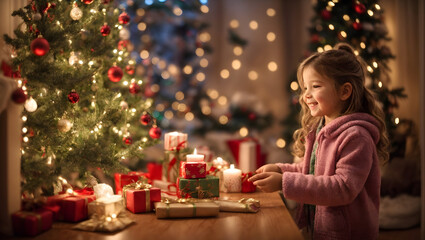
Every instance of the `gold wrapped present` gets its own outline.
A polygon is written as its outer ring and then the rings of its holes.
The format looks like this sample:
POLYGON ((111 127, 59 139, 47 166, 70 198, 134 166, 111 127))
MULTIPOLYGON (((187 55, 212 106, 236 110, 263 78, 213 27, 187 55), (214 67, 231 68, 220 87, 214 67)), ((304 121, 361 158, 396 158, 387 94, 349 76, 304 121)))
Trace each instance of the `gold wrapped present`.
POLYGON ((260 203, 258 200, 251 198, 243 198, 238 201, 220 200, 215 201, 215 203, 219 205, 219 207, 220 211, 227 212, 238 212, 255 213, 259 211, 260 207, 260 203))
POLYGON ((183 199, 173 200, 166 199, 161 202, 156 202, 155 205, 156 215, 158 219, 165 218, 180 218, 203 217, 208 217, 217 216, 219 212, 219 207, 214 201, 210 200, 187 199, 183 199))
POLYGON ((98 216, 106 216, 117 215, 122 211, 124 210, 123 199, 121 195, 111 195, 113 196, 103 197, 98 199, 88 204, 88 216, 90 217, 95 214, 98 216))

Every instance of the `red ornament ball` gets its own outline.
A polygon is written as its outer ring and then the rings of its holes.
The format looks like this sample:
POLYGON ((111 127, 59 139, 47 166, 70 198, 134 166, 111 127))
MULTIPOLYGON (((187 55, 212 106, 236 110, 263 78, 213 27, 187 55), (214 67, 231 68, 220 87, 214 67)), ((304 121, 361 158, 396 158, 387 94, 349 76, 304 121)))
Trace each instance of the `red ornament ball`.
POLYGON ((13 92, 11 97, 14 102, 18 104, 22 104, 26 102, 27 98, 27 96, 23 89, 21 88, 16 89, 14 92, 13 92))
POLYGON ((153 127, 149 130, 149 134, 151 138, 155 139, 159 139, 161 136, 162 132, 160 128, 155 126, 153 127))
POLYGON ((136 94, 140 92, 140 86, 136 83, 134 82, 130 84, 129 88, 129 92, 132 94, 136 94))
POLYGON ((133 65, 128 65, 127 64, 126 69, 127 74, 132 75, 135 73, 135 66, 133 65))
POLYGON ((120 14, 118 18, 118 22, 121 24, 125 24, 129 23, 130 19, 130 16, 125 12, 124 12, 120 14))
POLYGON ((104 36, 108 36, 110 33, 111 32, 111 28, 106 24, 102 26, 100 30, 100 31, 103 37, 104 36))
POLYGON ((118 47, 117 45, 118 50, 123 50, 125 47, 126 49, 129 41, 127 40, 120 40, 118 43, 118 47))
POLYGON ((129 136, 125 137, 123 137, 123 140, 124 144, 129 145, 131 145, 133 141, 133 139, 129 136))
POLYGON ((48 53, 48 52, 50 48, 49 44, 47 40, 41 37, 38 37, 31 42, 30 47, 31 51, 36 55, 39 56, 43 56, 48 53))
POLYGON ((117 66, 112 66, 108 71, 108 77, 110 81, 114 82, 118 82, 122 79, 123 75, 123 72, 121 68, 117 66))
POLYGON ((82 0, 82 2, 86 4, 90 4, 93 3, 94 0, 82 0))
POLYGON ((362 29, 362 24, 359 22, 353 22, 352 26, 353 26, 354 29, 358 31, 362 29))
POLYGON ((149 115, 151 114, 145 113, 142 115, 141 114, 140 121, 141 124, 146 126, 147 125, 152 121, 152 117, 149 115))
POLYGON ((74 90, 72 91, 68 94, 68 100, 72 103, 74 104, 78 102, 79 100, 79 94, 74 90))
POLYGON ((321 11, 321 15, 322 19, 327 20, 329 20, 331 17, 331 12, 325 9, 321 11))
POLYGON ((254 121, 257 117, 258 116, 254 113, 249 113, 248 118, 250 119, 248 120, 254 121))
POLYGON ((359 14, 362 14, 366 12, 366 8, 364 4, 360 3, 356 3, 354 9, 355 7, 355 11, 359 14))

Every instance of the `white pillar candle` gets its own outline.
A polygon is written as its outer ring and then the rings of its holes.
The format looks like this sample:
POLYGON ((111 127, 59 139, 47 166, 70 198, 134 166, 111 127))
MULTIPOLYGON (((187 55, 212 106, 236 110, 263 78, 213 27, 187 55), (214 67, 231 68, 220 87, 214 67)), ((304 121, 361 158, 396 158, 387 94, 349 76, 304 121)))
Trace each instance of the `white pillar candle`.
POLYGON ((241 170, 237 169, 234 168, 234 164, 231 164, 229 169, 227 169, 223 171, 223 175, 224 187, 226 188, 227 192, 241 192, 241 174, 242 174, 241 170))
POLYGON ((240 144, 239 155, 239 167, 244 173, 251 172, 255 171, 257 168, 256 164, 257 154, 257 143, 253 141, 245 141, 240 144))
POLYGON ((204 155, 198 154, 197 155, 196 149, 195 147, 193 154, 187 154, 186 157, 186 161, 189 162, 203 162, 204 160, 204 155))
POLYGON ((177 147, 182 148, 186 148, 187 146, 187 134, 178 132, 169 132, 164 135, 164 149, 167 150, 173 150, 177 147))

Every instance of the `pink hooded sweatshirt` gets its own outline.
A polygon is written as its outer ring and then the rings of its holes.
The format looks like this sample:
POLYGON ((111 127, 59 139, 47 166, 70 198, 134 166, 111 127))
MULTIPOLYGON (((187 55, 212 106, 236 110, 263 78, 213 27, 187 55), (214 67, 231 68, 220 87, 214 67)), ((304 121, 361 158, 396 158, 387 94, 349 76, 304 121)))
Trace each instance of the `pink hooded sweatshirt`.
POLYGON ((309 204, 316 205, 313 240, 324 239, 377 239, 379 228, 378 224, 380 193, 380 166, 376 148, 380 136, 378 120, 366 113, 356 113, 339 117, 323 127, 317 136, 318 144, 316 155, 315 172, 314 176, 308 174, 311 154, 316 136, 316 130, 311 131, 306 138, 306 149, 304 158, 301 162, 293 164, 276 164, 282 169, 282 190, 285 197, 301 203, 297 220, 300 229, 307 224, 303 204, 309 204))

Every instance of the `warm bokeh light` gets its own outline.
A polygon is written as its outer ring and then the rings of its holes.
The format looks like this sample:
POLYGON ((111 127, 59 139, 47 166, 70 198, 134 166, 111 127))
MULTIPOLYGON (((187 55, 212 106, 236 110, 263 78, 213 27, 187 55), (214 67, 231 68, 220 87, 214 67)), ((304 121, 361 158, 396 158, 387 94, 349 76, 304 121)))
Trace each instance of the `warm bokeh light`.
POLYGON ((200 8, 201 12, 204 13, 204 14, 209 12, 209 10, 208 6, 204 5, 203 4, 200 8))
POLYGON ((183 69, 183 71, 184 73, 189 75, 190 74, 191 74, 193 70, 192 66, 188 65, 186 65, 183 69))
POLYGON ((173 12, 176 16, 181 16, 183 13, 182 9, 178 7, 174 7, 173 12))
POLYGON ((269 42, 271 42, 275 41, 276 37, 276 34, 272 32, 268 32, 266 37, 269 42))
POLYGON ((252 20, 251 22, 250 20, 249 27, 253 30, 259 29, 258 28, 258 22, 254 20, 252 20))
POLYGON ((206 68, 208 65, 208 60, 206 58, 202 58, 200 61, 200 63, 199 63, 201 67, 206 68))
POLYGON ((243 51, 242 47, 239 46, 235 46, 233 49, 233 51, 234 55, 238 56, 242 55, 243 51))
POLYGON ((328 44, 329 45, 325 45, 324 48, 324 50, 327 51, 332 50, 332 46, 328 44))
POLYGON ((138 30, 141 31, 145 31, 147 26, 146 23, 142 22, 140 22, 137 26, 138 30))
POLYGON ((252 70, 252 72, 251 70, 248 74, 248 78, 251 80, 253 80, 253 81, 258 79, 258 73, 257 72, 252 70))
POLYGON ((278 140, 277 138, 276 145, 278 148, 284 148, 286 145, 286 141, 284 139, 280 138, 278 140))
POLYGON ((200 48, 197 48, 195 51, 195 52, 198 57, 202 57, 204 54, 204 49, 200 48))
POLYGON ((179 100, 180 101, 184 99, 184 93, 181 91, 177 91, 179 92, 176 92, 175 96, 176 100, 179 100))
POLYGON ((220 105, 224 105, 227 104, 227 97, 223 96, 220 96, 217 100, 217 101, 220 105))
POLYGON ((219 120, 219 123, 223 125, 227 124, 228 122, 228 117, 224 115, 221 115, 218 120, 219 120))
POLYGON ((270 17, 271 17, 275 16, 276 12, 273 8, 269 8, 266 10, 266 14, 270 17))
POLYGON ((172 119, 174 117, 174 113, 170 110, 168 110, 164 112, 164 117, 167 119, 172 119))
POLYGON ((229 24, 231 28, 238 28, 239 26, 239 21, 235 19, 234 19, 230 21, 230 24, 229 24))
POLYGON ((230 74, 230 73, 227 69, 223 69, 222 71, 221 69, 220 76, 224 79, 225 79, 229 78, 230 74))
POLYGON ((291 90, 296 91, 300 88, 299 87, 298 82, 294 81, 292 81, 290 85, 291 90))
POLYGON ((211 35, 207 32, 202 32, 201 34, 200 32, 199 38, 201 42, 207 42, 211 40, 211 35))
POLYGON ((149 52, 146 50, 142 50, 140 53, 140 57, 143 59, 147 59, 149 56, 149 52))
POLYGON ((187 112, 185 115, 185 119, 188 121, 192 121, 194 118, 194 114, 191 112, 187 112))
POLYGON ((240 136, 242 137, 246 137, 247 136, 249 132, 248 128, 244 127, 242 127, 239 131, 240 136))
POLYGON ((272 61, 268 63, 268 69, 273 72, 277 70, 278 68, 278 66, 276 62, 272 61))
POLYGON ((200 72, 196 74, 196 80, 200 82, 204 81, 206 78, 205 74, 202 72, 200 72))
POLYGON ((207 93, 210 97, 212 99, 217 99, 219 95, 218 91, 214 89, 209 89, 207 92, 207 93))
POLYGON ((239 70, 241 67, 241 61, 237 59, 236 59, 232 61, 232 68, 236 70, 239 70))

